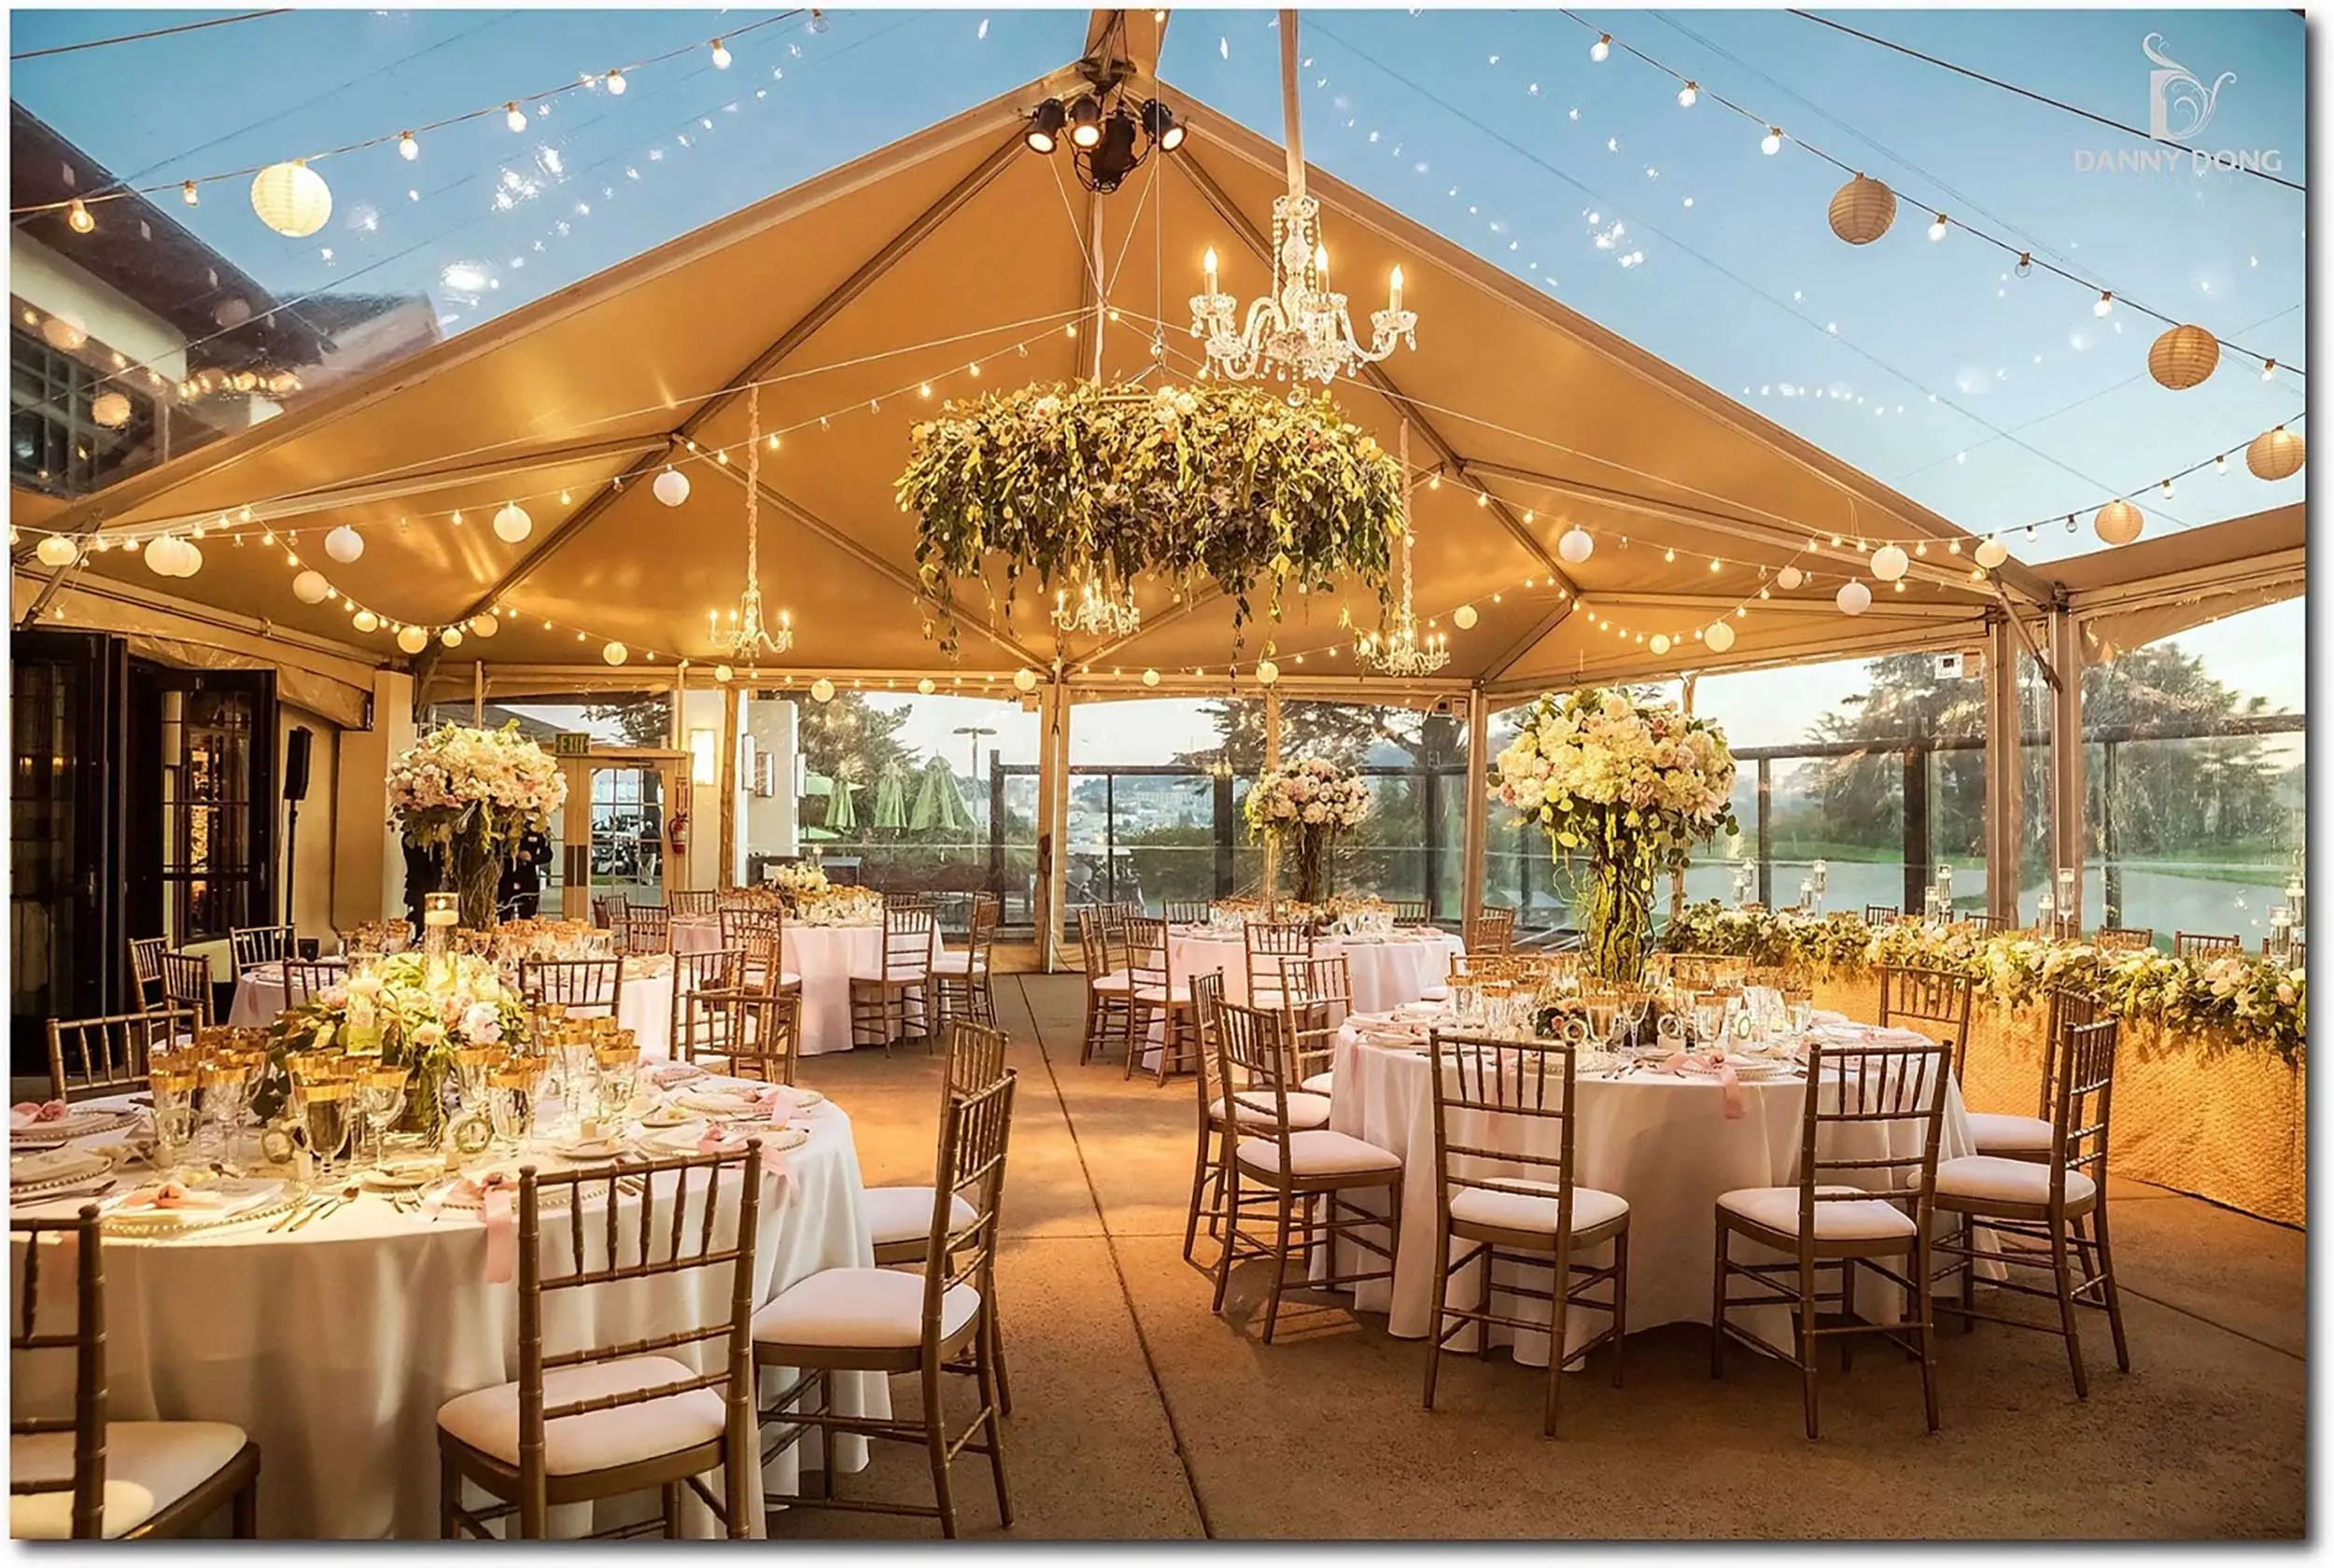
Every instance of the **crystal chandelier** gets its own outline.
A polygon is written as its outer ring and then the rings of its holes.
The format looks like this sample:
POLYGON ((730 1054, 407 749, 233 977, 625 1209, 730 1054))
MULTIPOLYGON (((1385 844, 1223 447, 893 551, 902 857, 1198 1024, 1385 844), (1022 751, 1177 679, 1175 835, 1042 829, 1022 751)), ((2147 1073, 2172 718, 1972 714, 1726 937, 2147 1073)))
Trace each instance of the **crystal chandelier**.
POLYGON ((753 665, 765 654, 782 654, 793 649, 794 637, 789 613, 781 609, 775 630, 765 625, 758 579, 758 527, 760 434, 757 386, 749 393, 748 469, 746 486, 747 516, 747 560, 745 581, 738 609, 732 612, 733 625, 721 628, 712 610, 709 610, 709 634, 716 651, 733 662, 753 665))
POLYGON ((1356 658, 1388 676, 1408 678, 1428 675, 1443 667, 1450 660, 1447 635, 1437 633, 1421 637, 1413 607, 1413 552, 1415 527, 1410 514, 1408 426, 1406 418, 1400 426, 1399 457, 1406 478, 1399 605, 1391 624, 1380 633, 1363 633, 1357 638, 1356 658))
POLYGON ((1097 577, 1089 577, 1081 586, 1076 605, 1070 603, 1066 590, 1058 590, 1052 618, 1057 628, 1102 637, 1121 637, 1132 635, 1141 625, 1141 614, 1134 602, 1131 585, 1122 595, 1114 593, 1097 577))
POLYGON ((1216 253, 1211 248, 1204 258, 1204 292, 1190 299, 1192 336, 1202 340, 1207 372, 1236 380, 1271 379, 1332 383, 1338 375, 1388 357, 1399 344, 1414 348, 1415 314, 1403 309, 1401 269, 1391 272, 1387 307, 1371 314, 1371 338, 1366 345, 1356 337, 1345 296, 1328 287, 1329 254, 1319 236, 1319 202, 1305 191, 1297 94, 1297 12, 1279 11, 1288 193, 1273 200, 1272 292, 1250 302, 1244 324, 1236 316, 1238 301, 1219 291, 1216 253))

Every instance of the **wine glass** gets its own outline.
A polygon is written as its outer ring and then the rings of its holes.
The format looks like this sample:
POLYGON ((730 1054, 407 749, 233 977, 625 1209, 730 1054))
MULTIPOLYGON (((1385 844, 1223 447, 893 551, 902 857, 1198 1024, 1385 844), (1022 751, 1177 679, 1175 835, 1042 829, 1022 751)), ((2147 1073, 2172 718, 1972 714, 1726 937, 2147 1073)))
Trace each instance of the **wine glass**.
POLYGON ((489 1076, 490 1107, 493 1127, 497 1139, 518 1151, 533 1135, 541 1071, 539 1062, 514 1057, 492 1071, 489 1076))
POLYGON ((294 1093, 312 1153, 317 1161, 317 1181, 329 1183, 333 1172, 333 1165, 351 1135, 354 1081, 322 1063, 317 1071, 294 1075, 294 1093))
POLYGON ((385 1066, 375 1063, 363 1070, 358 1079, 358 1106, 371 1137, 371 1158, 376 1169, 383 1159, 387 1129, 404 1111, 409 1069, 385 1066))
POLYGON ((152 1106, 156 1146, 154 1159, 161 1179, 168 1180, 177 1167, 192 1139, 195 1124, 195 1094, 201 1076, 198 1061, 192 1052, 153 1053, 148 1060, 148 1085, 152 1106))

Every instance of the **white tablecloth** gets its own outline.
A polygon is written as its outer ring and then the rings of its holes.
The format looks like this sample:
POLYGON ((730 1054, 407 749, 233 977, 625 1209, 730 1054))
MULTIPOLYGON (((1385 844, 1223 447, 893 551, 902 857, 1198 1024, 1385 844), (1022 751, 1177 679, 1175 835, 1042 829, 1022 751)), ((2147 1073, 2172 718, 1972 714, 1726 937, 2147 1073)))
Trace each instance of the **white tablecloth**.
MULTIPOLYGON (((811 926, 789 919, 781 926, 784 970, 801 978, 803 1001, 801 1053, 808 1056, 851 1049, 848 980, 853 973, 870 976, 880 973, 884 959, 882 927, 879 924, 850 926, 811 926)), ((718 917, 685 917, 671 921, 672 941, 675 952, 711 951, 721 946, 718 917)), ((936 931, 933 940, 935 954, 941 946, 936 931)))
MULTIPOLYGON (((517 1288, 484 1282, 485 1233, 477 1215, 449 1207, 434 1221, 370 1194, 296 1230, 270 1234, 264 1222, 168 1240, 108 1236, 105 1241, 110 1418, 213 1420, 238 1423, 261 1446, 260 1533, 266 1537, 435 1538, 437 1532, 436 1410, 453 1395, 517 1378, 517 1288)), ((756 1303, 823 1269, 873 1263, 851 1118, 830 1102, 805 1113, 810 1141, 781 1155, 792 1182, 766 1177, 757 1228, 756 1303)), ((562 1295, 590 1297, 594 1335, 602 1342, 641 1337, 718 1317, 725 1303, 728 1272, 717 1267, 634 1287, 597 1287, 562 1295), (682 1314, 671 1310, 675 1292, 689 1287, 699 1296, 682 1314)), ((70 1409, 70 1355, 46 1354, 19 1363, 43 1381, 16 1383, 18 1407, 70 1409)), ((880 1376, 838 1378, 835 1396, 876 1415, 889 1414, 889 1387, 880 1376)), ((780 1455, 764 1475, 770 1491, 795 1490, 796 1458, 780 1455)), ((843 1469, 865 1467, 865 1439, 837 1444, 843 1469)), ((549 1321, 554 1348, 576 1343, 574 1322, 549 1321)), ((546 1221, 546 1247, 567 1248, 565 1223, 546 1221)), ((555 1533, 579 1533, 584 1522, 554 1513, 555 1533)), ((72 1213, 77 1199, 37 1211, 72 1213)), ((54 1295, 63 1323, 69 1291, 54 1295)))
MULTIPOLYGON (((1399 931, 1386 938, 1323 935, 1315 943, 1315 957, 1346 957, 1353 987, 1352 1008, 1358 1012, 1382 1012, 1421 998, 1427 988, 1442 987, 1447 978, 1451 958, 1466 952, 1459 936, 1429 930, 1418 932, 1399 931)), ((1227 1001, 1248 1003, 1245 946, 1241 934, 1194 926, 1171 929, 1168 958, 1177 984, 1221 967, 1227 1001)))
POLYGON ((272 1024, 288 1004, 284 967, 279 961, 257 964, 238 977, 226 1024, 238 1028, 264 1028, 272 1024))
MULTIPOLYGON (((1638 1072, 1618 1081, 1577 1079, 1574 1183, 1619 1195, 1631 1204, 1628 1325, 1632 1332, 1673 1322, 1709 1322, 1717 1197, 1731 1189, 1789 1185, 1796 1181, 1806 1084, 1797 1080, 1743 1084, 1745 1113, 1729 1120, 1716 1081, 1638 1072)), ((1430 1066, 1423 1051, 1366 1042, 1349 1024, 1337 1042, 1330 1127, 1399 1155, 1404 1161, 1401 1233, 1394 1280, 1357 1286, 1356 1307, 1388 1313, 1388 1331, 1397 1337, 1424 1338, 1431 1329, 1437 1181, 1430 1066)), ((1975 1153, 1958 1085, 1947 1085, 1940 1158, 1975 1153)), ((1779 1308, 1729 1315, 1779 1347, 1790 1344, 1788 1319, 1779 1308)), ((1514 1343, 1517 1361, 1544 1366, 1547 1337, 1497 1328, 1494 1344, 1514 1343)), ((1497 1295, 1495 1309, 1545 1322, 1545 1303, 1497 1295)), ((1567 1325, 1574 1348, 1605 1327, 1603 1313, 1579 1313, 1567 1325)), ((1450 1299, 1472 1304, 1480 1295, 1473 1275, 1453 1275, 1450 1299)), ((1875 1281, 1859 1302, 1868 1316, 1887 1309, 1875 1281)), ((1516 1137, 1517 1118, 1499 1118, 1489 1138, 1516 1137)), ((1732 1247, 1737 1258, 1762 1255, 1736 1238, 1732 1247)), ((1544 1179, 1548 1170, 1517 1165, 1512 1173, 1544 1179)), ((1383 1200, 1358 1191, 1352 1198, 1366 1205, 1383 1200)))

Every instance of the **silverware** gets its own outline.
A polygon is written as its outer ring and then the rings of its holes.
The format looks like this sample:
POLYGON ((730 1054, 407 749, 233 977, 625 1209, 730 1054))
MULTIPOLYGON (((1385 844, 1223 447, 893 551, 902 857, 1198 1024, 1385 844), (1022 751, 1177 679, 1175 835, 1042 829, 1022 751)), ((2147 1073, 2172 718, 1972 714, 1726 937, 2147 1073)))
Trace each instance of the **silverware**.
POLYGON ((302 1215, 317 1200, 302 1199, 296 1201, 287 1212, 268 1227, 270 1234, 284 1230, 302 1215))

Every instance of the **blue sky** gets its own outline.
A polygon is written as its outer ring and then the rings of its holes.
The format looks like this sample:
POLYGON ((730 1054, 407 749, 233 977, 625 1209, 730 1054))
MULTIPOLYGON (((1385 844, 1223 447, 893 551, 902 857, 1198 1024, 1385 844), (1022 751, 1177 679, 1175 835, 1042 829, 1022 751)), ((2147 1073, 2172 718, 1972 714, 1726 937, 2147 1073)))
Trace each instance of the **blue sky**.
MULTIPOLYGON (((2204 387, 2174 395, 2144 375, 2155 322, 2126 307, 2101 320, 2074 284, 2010 274, 2010 260, 1966 233, 1926 242, 1926 202, 2256 352, 2303 362, 2304 198, 2245 176, 2084 170, 2078 154, 2149 145, 1776 11, 1583 12, 1586 21, 1905 192, 1894 231, 1867 248, 1837 242, 1822 217, 1840 173, 1795 146, 1763 156, 1758 130, 1709 100, 1680 108, 1674 81, 1623 51, 1593 63, 1593 31, 1557 12, 1307 12, 1303 79, 1307 156, 1723 391, 1974 530, 2021 525, 2143 485, 2299 413, 2304 386, 2229 356, 2204 387)), ((426 136, 413 162, 386 146, 321 161, 336 207, 322 234, 292 242, 260 226, 238 181, 209 187, 200 208, 171 210, 274 290, 426 291, 457 332, 1035 76, 1078 51, 1086 12, 836 10, 822 33, 799 17, 739 33, 775 11, 308 11, 16 64, 12 95, 125 176, 159 183, 321 149, 535 92, 679 47, 688 53, 631 74, 626 93, 568 92, 515 136, 497 114, 426 136), (716 71, 704 43, 725 35, 734 63, 716 71)), ((2278 153, 2286 178, 2306 181, 2302 21, 2286 11, 1842 12, 1849 23, 2130 123, 2149 118, 2147 38, 2219 92, 2200 146, 2278 153)), ((1276 36, 1268 11, 1176 11, 1160 73, 1187 92, 1277 137, 1276 36)), ((2300 498, 2302 480, 2263 485, 2239 465, 2146 499, 2152 533, 2300 498)), ((14 12, 12 53, 200 18, 198 12, 14 12)), ((2248 686, 2299 706, 2299 603, 2281 657, 2257 634, 2224 638, 2248 686)), ((2029 560, 2098 547, 2087 525, 2014 541, 2029 560)))

